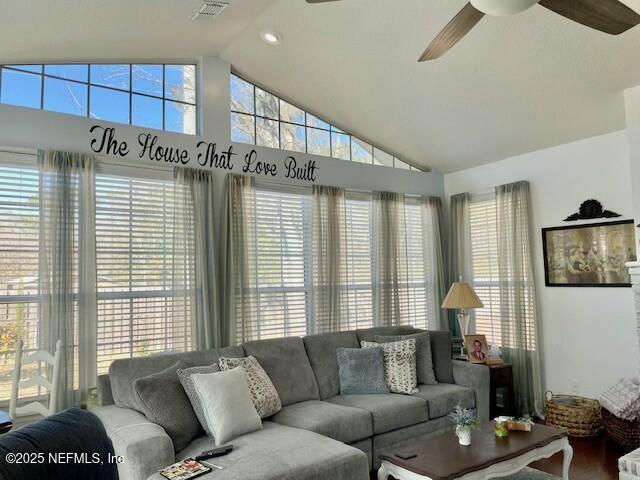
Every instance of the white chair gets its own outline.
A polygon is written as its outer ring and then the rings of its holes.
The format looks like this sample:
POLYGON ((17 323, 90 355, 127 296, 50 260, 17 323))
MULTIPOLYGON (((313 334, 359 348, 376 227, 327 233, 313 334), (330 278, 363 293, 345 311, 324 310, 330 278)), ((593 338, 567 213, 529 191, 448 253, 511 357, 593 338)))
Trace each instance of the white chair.
POLYGON ((17 344, 15 365, 12 380, 12 389, 10 401, 9 414, 13 420, 18 416, 23 416, 39 414, 45 417, 56 413, 57 409, 56 401, 59 382, 61 363, 61 353, 62 343, 60 339, 56 343, 56 349, 54 355, 44 350, 37 351, 28 355, 23 358, 23 341, 21 338, 17 344), (34 401, 19 407, 17 405, 20 389, 33 387, 38 386, 48 390, 49 394, 48 408, 42 402, 34 401), (42 362, 51 366, 51 379, 48 379, 44 374, 36 375, 21 381, 21 372, 22 368, 25 364, 36 363, 42 362))

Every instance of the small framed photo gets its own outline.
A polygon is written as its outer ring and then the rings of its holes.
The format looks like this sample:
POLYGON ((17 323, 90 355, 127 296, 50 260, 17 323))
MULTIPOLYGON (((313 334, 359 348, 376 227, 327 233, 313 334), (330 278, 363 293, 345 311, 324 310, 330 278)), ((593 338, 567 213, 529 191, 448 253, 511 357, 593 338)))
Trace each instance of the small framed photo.
POLYGON ((465 344, 468 354, 468 359, 471 363, 484 364, 487 362, 488 356, 488 347, 485 335, 465 335, 465 344))

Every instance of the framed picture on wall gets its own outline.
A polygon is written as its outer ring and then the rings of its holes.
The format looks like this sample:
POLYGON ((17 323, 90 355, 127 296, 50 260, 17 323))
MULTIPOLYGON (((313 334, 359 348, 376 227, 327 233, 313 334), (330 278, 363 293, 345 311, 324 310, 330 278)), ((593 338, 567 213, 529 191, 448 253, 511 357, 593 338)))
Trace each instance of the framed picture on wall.
POLYGON ((542 229, 543 251, 546 286, 585 287, 589 286, 608 287, 628 287, 632 285, 625 262, 636 261, 635 234, 633 220, 566 226, 542 229))

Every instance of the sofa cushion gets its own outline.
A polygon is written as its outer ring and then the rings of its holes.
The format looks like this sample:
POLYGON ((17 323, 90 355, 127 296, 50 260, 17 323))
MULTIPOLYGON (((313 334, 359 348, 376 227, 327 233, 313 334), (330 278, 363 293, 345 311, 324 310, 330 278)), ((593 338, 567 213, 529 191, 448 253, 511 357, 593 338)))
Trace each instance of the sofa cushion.
POLYGON ((303 340, 297 337, 280 338, 247 342, 243 346, 247 356, 251 355, 255 357, 266 372, 274 385, 277 391, 283 406, 303 401, 319 399, 318 385, 305 350, 303 340))
POLYGON ((419 391, 415 396, 426 400, 428 406, 429 418, 434 419, 444 416, 453 411, 458 404, 463 408, 475 408, 475 395, 472 389, 458 385, 441 383, 436 385, 419 385, 419 391))
POLYGON ((455 383, 453 376, 452 348, 451 344, 452 340, 450 331, 429 331, 430 336, 434 371, 438 382, 450 383, 451 384, 455 383))
POLYGON ((146 418, 162 427, 173 441, 175 451, 179 451, 186 447, 192 440, 201 435, 201 426, 189 399, 178 378, 177 370, 184 368, 185 364, 179 361, 170 367, 160 372, 134 380, 134 389, 139 404, 146 418))
MULTIPOLYGON (((222 466, 223 470, 215 470, 197 479, 209 480, 369 480, 369 466, 366 453, 358 449, 321 435, 301 429, 293 428, 268 421, 263 424, 264 429, 241 436, 233 441, 234 449, 230 454, 214 459, 213 463, 222 466)), ((177 459, 192 458, 205 450, 213 448, 213 439, 206 437, 202 437, 193 441, 189 447, 178 454, 177 459)), ((166 480, 160 474, 156 473, 148 480, 166 480)))
POLYGON ((274 422, 292 427, 305 429, 334 439, 346 443, 352 443, 373 436, 372 417, 368 411, 319 400, 311 400, 290 405, 284 408, 270 420, 274 422))
POLYGON ((340 380, 340 393, 345 394, 379 394, 390 393, 385 378, 385 369, 383 349, 379 347, 377 348, 338 348, 337 352, 340 380))
POLYGON ((336 352, 338 347, 347 348, 360 348, 357 335, 353 330, 348 332, 341 332, 306 336, 303 340, 307 354, 318 384, 321 399, 326 399, 334 396, 340 394, 340 383, 336 352))
POLYGON ((426 401, 423 399, 415 396, 411 396, 396 394, 381 394, 377 395, 339 395, 327 400, 329 402, 341 405, 363 409, 371 413, 373 422, 373 430, 374 434, 378 434, 426 421, 429 419, 426 401))
POLYGON ((374 341, 378 343, 385 343, 414 338, 416 342, 416 361, 417 379, 418 383, 427 384, 434 384, 438 383, 436 379, 433 367, 433 359, 432 357, 430 335, 428 331, 414 334, 394 336, 374 336, 374 341))
POLYGON ((121 407, 131 408, 140 412, 142 411, 137 401, 133 387, 133 382, 138 378, 144 377, 161 371, 173 365, 180 360, 188 367, 192 366, 209 365, 217 362, 221 356, 232 357, 244 357, 243 347, 227 347, 227 348, 181 353, 162 354, 144 357, 114 360, 109 369, 109 375, 114 402, 116 406, 121 407))
POLYGON ((360 342, 365 341, 373 342, 375 336, 392 336, 405 335, 422 332, 423 330, 417 329, 408 325, 403 325, 401 326, 391 326, 375 327, 364 329, 359 329, 355 331, 358 337, 359 344, 360 342))

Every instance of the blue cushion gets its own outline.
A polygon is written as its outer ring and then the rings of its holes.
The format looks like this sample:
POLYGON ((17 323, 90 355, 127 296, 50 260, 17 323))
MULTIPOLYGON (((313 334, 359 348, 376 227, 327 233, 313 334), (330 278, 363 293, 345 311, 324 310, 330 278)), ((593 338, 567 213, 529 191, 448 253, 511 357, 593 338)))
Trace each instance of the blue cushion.
POLYGON ((337 360, 339 369, 340 385, 340 390, 342 394, 384 394, 389 392, 385 379, 383 349, 380 347, 366 349, 358 348, 337 348, 337 360))

